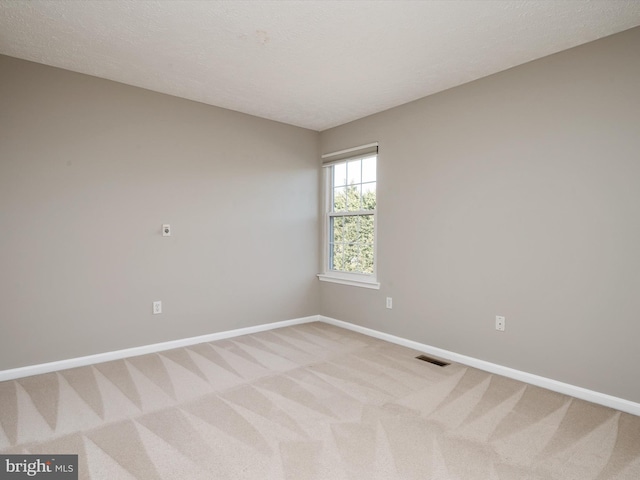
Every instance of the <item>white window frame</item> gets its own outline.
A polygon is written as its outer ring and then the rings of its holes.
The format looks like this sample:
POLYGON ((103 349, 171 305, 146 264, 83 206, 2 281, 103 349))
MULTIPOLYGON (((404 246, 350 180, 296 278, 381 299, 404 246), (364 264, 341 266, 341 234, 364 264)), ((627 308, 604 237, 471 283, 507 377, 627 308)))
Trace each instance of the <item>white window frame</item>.
POLYGON ((380 289, 380 284, 377 279, 378 254, 377 249, 377 210, 378 164, 377 143, 374 143, 325 155, 322 158, 330 160, 323 165, 323 231, 322 252, 323 272, 318 275, 319 280, 327 282, 373 289, 380 289), (339 271, 330 269, 330 226, 332 217, 365 214, 373 214, 374 237, 373 246, 373 255, 374 261, 372 274, 339 271), (372 154, 376 154, 376 208, 372 211, 332 212, 333 172, 333 166, 344 162, 361 159, 372 156, 372 154), (340 159, 334 161, 331 157, 341 155, 340 159), (358 150, 364 150, 369 149, 364 153, 359 154, 358 150), (373 151, 369 151, 373 147, 377 148, 373 151))

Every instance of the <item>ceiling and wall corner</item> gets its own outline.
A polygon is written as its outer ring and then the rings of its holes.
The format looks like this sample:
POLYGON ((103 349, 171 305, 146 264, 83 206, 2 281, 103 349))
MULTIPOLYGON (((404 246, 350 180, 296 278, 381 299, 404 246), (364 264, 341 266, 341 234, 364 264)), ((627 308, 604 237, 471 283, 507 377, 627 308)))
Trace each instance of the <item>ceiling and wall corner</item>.
POLYGON ((640 25, 640 1, 545 1, 347 1, 335 2, 313 1, 270 2, 256 1, 156 1, 118 0, 106 2, 46 1, 0 1, 0 53, 103 78, 302 127, 320 131, 582 44, 640 25))

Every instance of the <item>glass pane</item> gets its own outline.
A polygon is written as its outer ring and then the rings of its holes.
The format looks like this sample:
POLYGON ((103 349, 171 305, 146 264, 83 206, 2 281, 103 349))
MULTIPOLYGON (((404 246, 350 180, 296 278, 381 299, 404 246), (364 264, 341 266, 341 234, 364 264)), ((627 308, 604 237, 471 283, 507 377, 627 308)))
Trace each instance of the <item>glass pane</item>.
POLYGON ((334 174, 333 183, 334 187, 342 186, 346 185, 346 177, 347 179, 346 170, 346 163, 341 163, 343 164, 338 164, 333 166, 333 176, 334 174))
POLYGON ((360 255, 361 253, 362 272, 364 273, 373 274, 373 244, 366 244, 361 246, 360 255))
POLYGON ((335 270, 339 270, 344 271, 344 246, 341 244, 333 244, 330 246, 331 260, 331 269, 335 270))
POLYGON ((347 177, 349 185, 362 183, 362 177, 361 166, 362 168, 361 160, 355 160, 347 163, 347 177))
POLYGON ((368 183, 362 185, 362 200, 363 204, 362 208, 365 210, 372 210, 376 208, 376 182, 368 183))
POLYGON ((369 243, 373 244, 374 238, 374 230, 373 215, 364 215, 360 217, 360 234, 359 241, 363 243, 369 243))
POLYGON ((371 157, 367 157, 362 160, 362 183, 369 182, 376 182, 376 156, 371 157))
POLYGON ((347 194, 346 187, 338 187, 334 188, 333 207, 332 211, 345 211, 347 206, 347 194))
POLYGON ((344 242, 349 243, 355 243, 358 239, 358 216, 347 216, 343 217, 344 223, 344 242))
POLYGON ((330 242, 335 243, 345 242, 345 236, 344 217, 331 217, 331 235, 330 242))
POLYGON ((359 248, 357 244, 346 244, 344 247, 344 271, 351 272, 358 272, 359 260, 359 248))
POLYGON ((362 233, 361 220, 361 216, 357 216, 357 228, 354 242, 361 243, 363 242, 362 233))
POLYGON ((347 196, 347 211, 357 211, 361 209, 361 185, 351 185, 346 188, 348 189, 347 196))

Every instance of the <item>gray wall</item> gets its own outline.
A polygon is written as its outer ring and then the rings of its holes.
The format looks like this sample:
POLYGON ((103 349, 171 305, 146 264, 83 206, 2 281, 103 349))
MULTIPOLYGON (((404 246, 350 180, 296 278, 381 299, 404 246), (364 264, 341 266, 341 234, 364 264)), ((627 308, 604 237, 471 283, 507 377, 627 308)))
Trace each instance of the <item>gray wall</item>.
POLYGON ((316 277, 318 262, 318 133, 70 72, 2 56, 0 58, 0 370, 305 316, 319 313, 319 294, 316 277), (150 315, 153 300, 163 300, 164 314, 150 315), (162 223, 171 223, 174 236, 164 239, 160 233, 162 223))
POLYGON ((640 401, 640 75, 640 27, 321 133, 321 152, 328 152, 379 140, 379 268, 380 291, 322 283, 320 313, 449 350, 638 402, 640 401), (495 332, 494 319, 497 314, 507 316, 506 333, 495 332), (385 309, 385 296, 394 297, 393 310, 385 309))

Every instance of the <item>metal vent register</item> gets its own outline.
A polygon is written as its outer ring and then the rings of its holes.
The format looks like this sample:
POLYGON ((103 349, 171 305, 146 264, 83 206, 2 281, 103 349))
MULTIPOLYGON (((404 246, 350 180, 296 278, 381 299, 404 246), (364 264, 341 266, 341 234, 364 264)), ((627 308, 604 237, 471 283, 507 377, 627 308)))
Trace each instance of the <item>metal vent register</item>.
POLYGON ((442 367, 446 367, 444 366, 450 365, 450 363, 437 359, 424 355, 420 355, 414 358, 436 365, 442 367))

